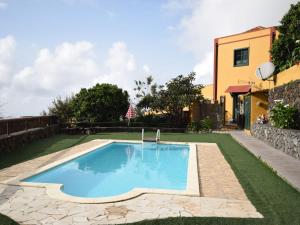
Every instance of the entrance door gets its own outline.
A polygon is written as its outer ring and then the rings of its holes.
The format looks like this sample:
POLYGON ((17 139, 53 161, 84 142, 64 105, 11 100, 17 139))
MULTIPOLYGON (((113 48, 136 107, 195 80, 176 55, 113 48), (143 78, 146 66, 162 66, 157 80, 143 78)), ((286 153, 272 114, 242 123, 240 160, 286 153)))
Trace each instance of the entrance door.
POLYGON ((236 123, 238 118, 239 112, 239 101, 238 94, 235 94, 231 97, 233 97, 233 121, 234 122, 236 123))
POLYGON ((244 107, 245 123, 245 129, 248 129, 249 131, 250 127, 251 111, 251 96, 245 96, 244 99, 244 107))

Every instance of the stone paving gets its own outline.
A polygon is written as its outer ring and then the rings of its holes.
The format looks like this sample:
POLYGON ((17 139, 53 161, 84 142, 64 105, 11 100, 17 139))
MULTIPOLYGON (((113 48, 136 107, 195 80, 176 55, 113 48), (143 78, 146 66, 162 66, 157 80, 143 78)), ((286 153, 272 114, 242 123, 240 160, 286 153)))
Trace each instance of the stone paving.
POLYGON ((242 131, 230 131, 231 136, 238 142, 245 147, 253 154, 260 159, 268 164, 271 168, 277 172, 277 174, 287 181, 288 183, 300 192, 300 161, 278 150, 258 139, 242 131))
POLYGON ((198 147, 198 163, 199 173, 201 188, 201 196, 219 198, 233 199, 244 200, 248 200, 239 182, 234 173, 217 146, 218 145, 204 145, 204 144, 198 147))
MULTIPOLYGON (((124 201, 112 203, 98 204, 83 204, 63 201, 52 198, 47 195, 45 188, 16 186, 12 185, 0 184, 0 212, 23 224, 40 225, 38 224, 64 225, 75 224, 73 225, 86 224, 116 224, 133 222, 148 219, 175 217, 188 217, 192 216, 209 217, 237 217, 262 218, 261 214, 257 212, 255 208, 247 198, 243 190, 227 162, 216 145, 208 144, 199 144, 197 148, 201 187, 202 196, 190 196, 163 194, 144 194, 137 197, 124 201)), ((40 167, 71 154, 75 153, 103 142, 103 140, 98 140, 84 144, 56 153, 35 159, 0 171, 0 175, 1 181, 8 177, 13 177, 22 174, 25 170, 30 171, 40 167)))

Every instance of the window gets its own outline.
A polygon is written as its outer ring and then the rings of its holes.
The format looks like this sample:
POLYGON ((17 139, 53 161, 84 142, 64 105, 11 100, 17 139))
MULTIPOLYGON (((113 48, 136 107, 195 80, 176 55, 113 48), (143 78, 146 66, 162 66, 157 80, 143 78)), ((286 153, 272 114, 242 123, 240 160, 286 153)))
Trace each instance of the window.
POLYGON ((234 66, 245 66, 249 65, 249 48, 244 48, 242 49, 238 49, 234 50, 234 66))

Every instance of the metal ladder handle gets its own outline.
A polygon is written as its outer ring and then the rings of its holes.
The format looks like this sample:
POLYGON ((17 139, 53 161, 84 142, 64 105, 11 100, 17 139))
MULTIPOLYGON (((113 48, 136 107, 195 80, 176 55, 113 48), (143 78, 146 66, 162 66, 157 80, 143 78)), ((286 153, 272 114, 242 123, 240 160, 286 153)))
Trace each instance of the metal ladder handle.
POLYGON ((160 129, 157 130, 156 138, 156 142, 159 142, 160 140, 160 129))

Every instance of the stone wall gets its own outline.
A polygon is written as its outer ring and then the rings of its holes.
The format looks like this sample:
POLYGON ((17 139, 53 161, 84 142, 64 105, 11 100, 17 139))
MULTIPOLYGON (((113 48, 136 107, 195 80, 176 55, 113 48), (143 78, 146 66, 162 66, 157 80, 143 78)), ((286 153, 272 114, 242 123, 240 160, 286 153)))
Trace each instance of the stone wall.
POLYGON ((299 160, 300 160, 300 130, 298 130, 282 129, 273 127, 267 124, 255 124, 251 127, 251 131, 252 135, 265 142, 277 149, 299 160))
POLYGON ((0 155, 4 153, 5 152, 9 152, 22 149, 21 147, 28 143, 29 143, 35 140, 45 138, 53 135, 59 132, 59 128, 58 125, 52 125, 52 126, 30 129, 30 130, 13 133, 9 135, 1 135, 0 138, 0 155))
POLYGON ((270 89, 269 94, 269 99, 268 97, 269 105, 269 109, 272 109, 275 104, 275 100, 283 100, 283 104, 288 104, 297 108, 299 113, 299 122, 300 120, 300 80, 295 80, 297 81, 294 81, 284 85, 276 87, 277 88, 270 89))

